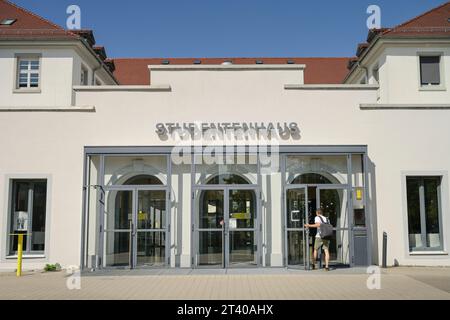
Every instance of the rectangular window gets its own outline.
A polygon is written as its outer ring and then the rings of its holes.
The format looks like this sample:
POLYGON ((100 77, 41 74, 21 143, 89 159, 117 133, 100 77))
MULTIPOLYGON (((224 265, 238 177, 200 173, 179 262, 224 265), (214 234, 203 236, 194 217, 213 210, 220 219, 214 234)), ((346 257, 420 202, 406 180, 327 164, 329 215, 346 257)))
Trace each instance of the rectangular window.
POLYGON ((82 65, 81 72, 81 85, 86 86, 88 85, 88 69, 83 66, 82 65))
POLYGON ((439 85, 441 84, 440 69, 440 56, 421 56, 420 59, 421 86, 439 85))
POLYGON ((430 177, 407 177, 407 197, 408 219, 409 246, 410 252, 419 251, 443 250, 442 243, 442 236, 440 226, 441 224, 440 219, 441 213, 440 201, 441 177, 430 177))
POLYGON ((10 236, 9 255, 15 255, 17 251, 18 238, 17 234, 24 234, 23 252, 26 254, 43 254, 45 249, 46 216, 47 204, 47 180, 24 180, 20 179, 12 181, 12 186, 11 203, 10 223, 9 230, 10 236))
POLYGON ((18 89, 27 88, 39 88, 40 74, 40 61, 39 57, 29 57, 25 58, 18 58, 17 87, 18 89))

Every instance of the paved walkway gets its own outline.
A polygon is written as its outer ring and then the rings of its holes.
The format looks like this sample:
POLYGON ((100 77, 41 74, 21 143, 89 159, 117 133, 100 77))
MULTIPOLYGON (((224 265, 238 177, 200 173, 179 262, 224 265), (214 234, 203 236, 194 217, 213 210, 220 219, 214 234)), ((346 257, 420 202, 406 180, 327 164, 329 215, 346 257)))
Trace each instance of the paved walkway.
MULTIPOLYGON (((297 270, 275 269, 211 270, 151 270, 111 271, 81 274, 81 290, 69 290, 66 283, 71 280, 65 272, 49 273, 26 273, 21 279, 10 273, 0 273, 0 299, 105 299, 128 299, 209 300, 292 300, 315 299, 441 299, 450 300, 450 268, 393 268, 381 272, 381 290, 368 290, 367 285, 368 274, 362 269, 335 270, 327 273, 322 270, 308 272, 297 270)), ((71 284, 76 287, 76 281, 71 284)))

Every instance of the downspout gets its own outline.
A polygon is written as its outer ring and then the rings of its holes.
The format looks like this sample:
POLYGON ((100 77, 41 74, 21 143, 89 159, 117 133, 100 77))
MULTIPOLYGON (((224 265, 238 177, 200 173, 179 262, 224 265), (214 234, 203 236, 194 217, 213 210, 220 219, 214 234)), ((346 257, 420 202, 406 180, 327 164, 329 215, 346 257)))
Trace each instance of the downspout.
POLYGON ((357 63, 357 67, 361 68, 365 71, 366 81, 368 85, 369 82, 369 73, 368 68, 364 66, 358 61, 357 63))
POLYGON ((94 69, 93 68, 92 83, 91 83, 94 87, 95 85, 95 78, 96 72, 102 68, 102 64, 100 63, 98 67, 94 69))

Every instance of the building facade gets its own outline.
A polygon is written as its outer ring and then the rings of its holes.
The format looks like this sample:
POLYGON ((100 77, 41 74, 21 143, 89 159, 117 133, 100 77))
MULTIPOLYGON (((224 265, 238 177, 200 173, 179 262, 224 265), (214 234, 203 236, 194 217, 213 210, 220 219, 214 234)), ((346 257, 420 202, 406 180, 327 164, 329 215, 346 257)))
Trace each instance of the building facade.
POLYGON ((383 234, 387 235, 387 264, 392 265, 450 266, 450 195, 448 175, 450 168, 450 94, 447 88, 450 72, 450 2, 396 27, 370 31, 366 43, 359 44, 354 58, 288 58, 108 59, 104 48, 96 46, 93 32, 88 30, 68 31, 4 0, 0 4, 0 179, 0 269, 13 269, 16 261, 17 233, 25 234, 25 268, 39 268, 46 264, 59 262, 64 266, 76 265, 90 269, 113 268, 208 268, 273 267, 309 268, 315 233, 303 227, 320 207, 336 229, 330 250, 334 266, 365 266, 382 263, 383 234))

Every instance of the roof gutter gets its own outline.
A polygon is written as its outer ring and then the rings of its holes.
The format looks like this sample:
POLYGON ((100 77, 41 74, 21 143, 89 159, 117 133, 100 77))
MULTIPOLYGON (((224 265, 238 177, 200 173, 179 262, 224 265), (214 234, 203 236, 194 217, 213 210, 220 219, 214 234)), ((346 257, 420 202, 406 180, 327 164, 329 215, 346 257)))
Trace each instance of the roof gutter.
POLYGON ((107 66, 104 63, 97 55, 93 49, 94 48, 90 47, 88 43, 82 39, 79 39, 79 40, 85 47, 95 58, 99 64, 99 67, 95 69, 94 70, 94 74, 95 76, 95 72, 103 68, 113 80, 116 85, 119 85, 119 83, 114 76, 107 66))
POLYGON ((359 67, 365 71, 365 73, 367 84, 369 80, 369 73, 368 68, 360 63, 360 62, 359 60, 356 64, 358 68, 359 67))
POLYGON ((343 83, 346 83, 347 81, 357 68, 361 68, 365 70, 365 73, 368 80, 368 71, 367 67, 363 66, 361 63, 367 55, 379 40, 381 37, 381 33, 374 38, 367 49, 365 50, 364 51, 361 56, 358 60, 357 62, 352 68, 345 78, 344 77, 343 83))
POLYGON ((410 36, 412 37, 402 36, 396 37, 387 35, 386 33, 381 33, 376 36, 372 41, 368 48, 366 49, 358 60, 358 62, 354 65, 345 78, 344 77, 343 83, 346 83, 349 78, 351 77, 358 67, 363 67, 360 62, 364 60, 370 53, 375 45, 377 45, 380 40, 380 39, 384 40, 422 40, 426 39, 437 40, 443 40, 443 39, 447 40, 449 36, 437 36, 429 37, 431 36, 424 37, 410 36))
POLYGON ((96 84, 95 78, 96 72, 102 68, 102 64, 99 64, 97 68, 93 69, 93 73, 92 80, 91 84, 94 85, 96 84))

